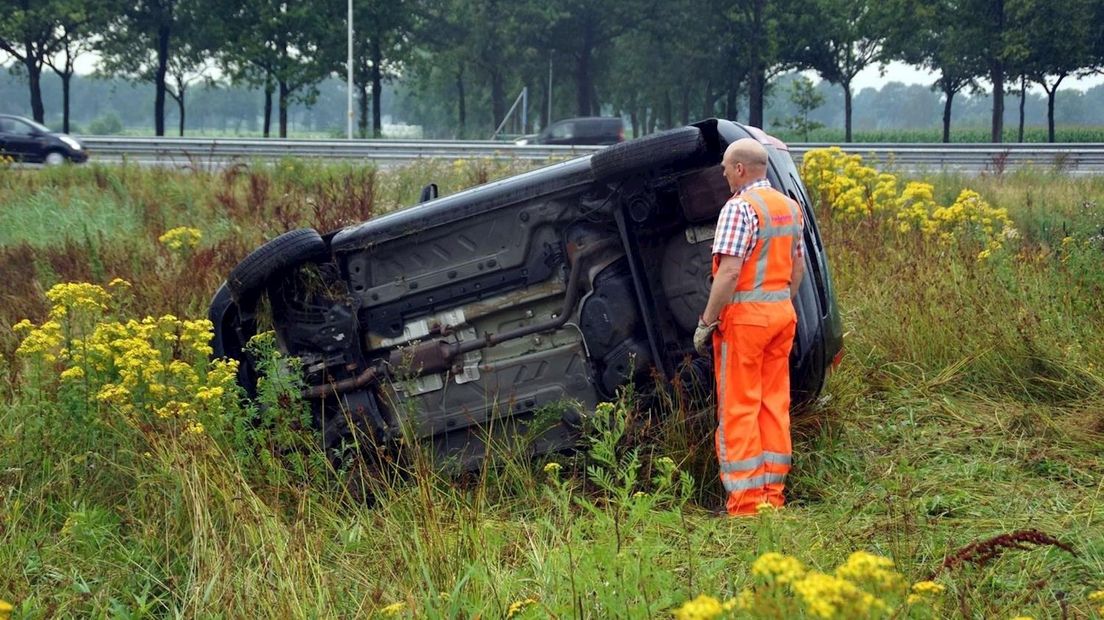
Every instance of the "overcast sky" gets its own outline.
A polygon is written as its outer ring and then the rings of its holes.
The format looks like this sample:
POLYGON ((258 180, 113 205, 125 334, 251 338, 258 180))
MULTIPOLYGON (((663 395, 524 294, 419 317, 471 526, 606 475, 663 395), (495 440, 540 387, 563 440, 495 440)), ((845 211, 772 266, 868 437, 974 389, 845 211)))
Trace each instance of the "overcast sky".
MULTIPOLYGON (((868 67, 857 75, 853 83, 853 94, 857 94, 861 89, 869 87, 878 88, 885 83, 893 81, 902 82, 907 84, 916 83, 927 85, 934 83, 936 74, 899 62, 893 62, 886 66, 885 76, 881 75, 877 66, 868 67)), ((1085 78, 1077 79, 1069 77, 1062 81, 1060 89, 1069 89, 1073 88, 1084 90, 1104 83, 1104 76, 1098 74, 1085 78)), ((807 72, 811 80, 818 81, 815 72, 807 72)), ((1028 89, 1042 93, 1042 88, 1036 85, 1028 89)))

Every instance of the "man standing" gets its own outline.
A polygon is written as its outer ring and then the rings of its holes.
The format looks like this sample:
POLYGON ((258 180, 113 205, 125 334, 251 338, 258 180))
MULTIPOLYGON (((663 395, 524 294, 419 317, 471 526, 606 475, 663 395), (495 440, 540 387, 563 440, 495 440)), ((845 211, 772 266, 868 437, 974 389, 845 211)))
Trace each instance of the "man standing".
POLYGON ((759 503, 782 506, 784 482, 791 464, 789 355, 795 334, 796 316, 792 302, 804 274, 803 220, 798 203, 772 188, 766 178, 768 155, 764 147, 753 139, 740 139, 727 147, 722 162, 724 176, 734 194, 721 210, 714 239, 711 293, 694 336, 695 348, 703 355, 713 354, 717 389, 718 421, 715 442, 730 515, 754 514, 759 503))

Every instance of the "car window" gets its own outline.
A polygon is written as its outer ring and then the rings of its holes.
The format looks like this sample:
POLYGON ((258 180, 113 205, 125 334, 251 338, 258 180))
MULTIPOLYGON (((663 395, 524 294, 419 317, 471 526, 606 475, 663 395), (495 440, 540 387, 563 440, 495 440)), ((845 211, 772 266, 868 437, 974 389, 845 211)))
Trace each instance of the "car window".
POLYGON ((0 118, 0 133, 11 133, 12 131, 11 127, 13 122, 9 119, 5 118, 0 118))
POLYGON ((569 139, 573 138, 575 134, 574 127, 574 123, 563 123, 552 127, 550 137, 554 139, 569 139))
POLYGON ((26 136, 33 134, 34 132, 33 128, 24 122, 12 119, 6 119, 8 122, 5 132, 11 135, 26 136))

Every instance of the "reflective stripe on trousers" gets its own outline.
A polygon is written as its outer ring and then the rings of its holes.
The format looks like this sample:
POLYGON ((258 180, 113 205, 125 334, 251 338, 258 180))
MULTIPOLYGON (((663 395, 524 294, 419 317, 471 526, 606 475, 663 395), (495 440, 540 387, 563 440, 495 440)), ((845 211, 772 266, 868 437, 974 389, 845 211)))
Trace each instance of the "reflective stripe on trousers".
POLYGON ((722 482, 728 494, 728 511, 733 514, 752 514, 760 503, 782 504, 785 477, 791 466, 791 448, 789 428, 789 355, 793 340, 796 320, 792 305, 788 300, 784 302, 728 304, 722 311, 718 331, 714 337, 715 369, 717 376, 718 425, 715 440, 722 482))

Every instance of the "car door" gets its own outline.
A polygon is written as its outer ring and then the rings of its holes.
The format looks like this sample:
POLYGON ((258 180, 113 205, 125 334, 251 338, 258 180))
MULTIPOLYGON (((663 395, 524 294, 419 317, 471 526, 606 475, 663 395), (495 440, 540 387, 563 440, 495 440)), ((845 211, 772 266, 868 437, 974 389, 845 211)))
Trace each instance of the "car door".
POLYGON ((9 155, 20 161, 38 162, 44 158, 44 141, 39 131, 30 125, 20 120, 8 118, 8 130, 5 140, 5 149, 9 155))
POLYGON ((0 117, 0 156, 10 156, 6 150, 6 139, 8 131, 8 127, 10 122, 9 119, 0 117))

